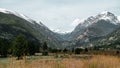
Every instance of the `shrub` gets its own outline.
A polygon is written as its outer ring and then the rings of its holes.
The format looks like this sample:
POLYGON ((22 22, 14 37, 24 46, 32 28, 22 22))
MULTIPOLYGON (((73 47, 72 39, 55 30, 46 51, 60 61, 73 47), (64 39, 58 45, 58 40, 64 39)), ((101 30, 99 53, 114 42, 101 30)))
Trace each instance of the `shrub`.
POLYGON ((79 53, 83 51, 83 49, 81 48, 76 48, 75 50, 75 54, 81 54, 79 53))

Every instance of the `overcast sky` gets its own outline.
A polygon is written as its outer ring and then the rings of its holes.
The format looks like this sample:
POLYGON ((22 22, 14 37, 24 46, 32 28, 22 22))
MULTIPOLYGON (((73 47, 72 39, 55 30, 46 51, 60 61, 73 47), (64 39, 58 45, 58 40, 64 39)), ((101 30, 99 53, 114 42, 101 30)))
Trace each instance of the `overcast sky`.
POLYGON ((120 15, 120 0, 0 0, 0 8, 3 8, 15 11, 23 14, 37 21, 41 21, 44 24, 49 28, 52 30, 54 29, 55 30, 59 32, 65 32, 72 31, 78 23, 74 22, 74 20, 80 19, 84 19, 90 16, 94 16, 103 11, 109 11, 115 14, 116 15, 120 15))

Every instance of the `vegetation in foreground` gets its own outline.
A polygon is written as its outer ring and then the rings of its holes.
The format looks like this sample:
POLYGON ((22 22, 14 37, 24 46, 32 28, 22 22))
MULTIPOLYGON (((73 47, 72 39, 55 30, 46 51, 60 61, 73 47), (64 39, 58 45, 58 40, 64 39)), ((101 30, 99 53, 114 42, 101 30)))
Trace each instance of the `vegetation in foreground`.
POLYGON ((42 46, 43 47, 39 47, 39 45, 32 44, 32 41, 27 40, 23 35, 19 35, 19 36, 15 38, 12 42, 7 41, 4 39, 0 39, 0 57, 3 57, 1 58, 0 59, 0 68, 120 68, 120 51, 118 50, 100 50, 97 48, 90 49, 84 48, 86 49, 80 48, 76 48, 71 50, 67 49, 66 48, 61 50, 59 49, 52 49, 47 46, 47 42, 44 42, 42 46), (40 55, 35 55, 36 52, 40 52, 42 54, 40 55), (84 55, 85 54, 87 55, 84 55), (16 60, 17 59, 19 60, 16 60))
POLYGON ((90 55, 73 55, 71 56, 67 55, 70 57, 65 58, 57 57, 57 58, 53 56, 46 56, 46 59, 45 56, 41 57, 43 56, 39 57, 41 56, 35 56, 30 59, 34 58, 34 61, 28 61, 28 60, 30 57, 26 59, 25 58, 22 60, 15 60, 14 58, 10 58, 9 60, 9 64, 4 65, 0 63, 0 68, 120 68, 120 57, 112 56, 99 55, 95 55, 91 57, 90 55), (35 59, 36 57, 36 61, 35 59))

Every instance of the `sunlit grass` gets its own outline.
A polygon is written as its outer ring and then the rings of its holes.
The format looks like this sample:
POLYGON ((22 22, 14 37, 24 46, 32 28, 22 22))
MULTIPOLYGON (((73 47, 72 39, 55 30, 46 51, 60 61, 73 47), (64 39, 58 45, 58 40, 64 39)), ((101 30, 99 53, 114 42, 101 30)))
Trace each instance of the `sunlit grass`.
POLYGON ((120 68, 120 58, 113 56, 95 56, 95 57, 89 60, 85 60, 84 63, 84 68, 120 68))
POLYGON ((30 62, 26 61, 28 59, 20 60, 15 60, 15 58, 11 58, 9 59, 10 63, 6 64, 7 65, 0 64, 0 68, 120 68, 120 58, 115 56, 109 56, 99 55, 95 55, 97 56, 93 56, 93 57, 88 59, 80 58, 73 58, 75 57, 67 58, 50 58, 50 56, 47 58, 48 57, 42 58, 38 56, 33 57, 31 58, 35 58, 35 60, 30 62))

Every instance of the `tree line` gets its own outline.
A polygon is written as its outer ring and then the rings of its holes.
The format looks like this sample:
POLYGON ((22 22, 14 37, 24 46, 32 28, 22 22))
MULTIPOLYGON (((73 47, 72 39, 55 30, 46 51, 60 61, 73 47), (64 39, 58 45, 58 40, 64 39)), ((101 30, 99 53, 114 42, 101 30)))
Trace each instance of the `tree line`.
POLYGON ((18 35, 13 41, 9 42, 8 40, 1 38, 0 39, 0 57, 6 57, 11 55, 19 58, 17 59, 19 59, 24 55, 34 55, 34 53, 39 52, 39 48, 41 48, 39 46, 41 45, 37 45, 32 42, 34 41, 27 40, 24 35, 18 35))
POLYGON ((26 39, 24 35, 17 35, 19 36, 15 37, 15 39, 10 42, 8 40, 1 38, 0 39, 0 57, 6 57, 11 55, 12 56, 17 57, 17 59, 21 59, 23 55, 24 56, 29 55, 27 56, 33 55, 37 52, 42 52, 42 55, 48 55, 48 52, 54 53, 63 52, 61 53, 66 53, 71 52, 76 54, 80 54, 80 51, 81 53, 84 49, 87 53, 88 49, 75 48, 75 49, 70 50, 66 48, 64 49, 53 49, 49 47, 48 46, 46 41, 41 45, 37 45, 32 41, 26 39), (40 47, 41 46, 43 47, 40 47))

